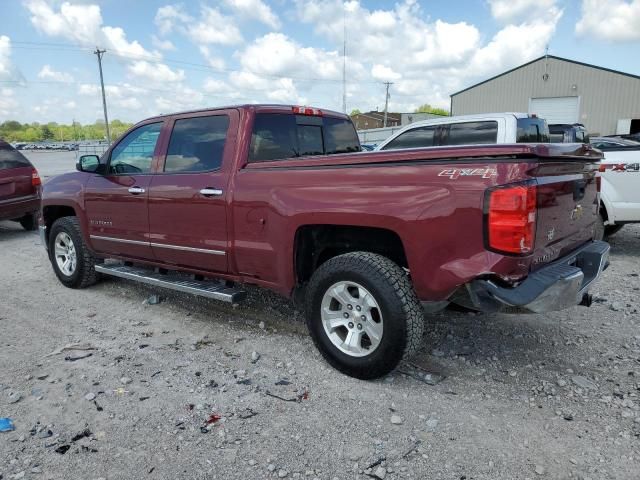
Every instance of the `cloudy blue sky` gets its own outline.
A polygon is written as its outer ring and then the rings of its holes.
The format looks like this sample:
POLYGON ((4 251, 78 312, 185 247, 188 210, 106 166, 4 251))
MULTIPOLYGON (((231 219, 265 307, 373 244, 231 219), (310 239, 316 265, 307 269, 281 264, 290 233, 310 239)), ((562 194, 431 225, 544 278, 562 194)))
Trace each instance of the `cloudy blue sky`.
POLYGON ((0 7, 0 122, 10 118, 23 121, 93 122, 102 116, 96 56, 91 53, 96 46, 105 49, 104 70, 110 117, 133 122, 154 114, 201 107, 253 102, 306 104, 342 110, 342 49, 344 24, 347 30, 347 110, 384 108, 384 82, 392 80, 390 110, 411 111, 424 102, 448 108, 450 93, 542 55, 547 45, 551 54, 640 75, 640 0, 400 0, 396 2, 323 0, 183 0, 1 0, 0 7))

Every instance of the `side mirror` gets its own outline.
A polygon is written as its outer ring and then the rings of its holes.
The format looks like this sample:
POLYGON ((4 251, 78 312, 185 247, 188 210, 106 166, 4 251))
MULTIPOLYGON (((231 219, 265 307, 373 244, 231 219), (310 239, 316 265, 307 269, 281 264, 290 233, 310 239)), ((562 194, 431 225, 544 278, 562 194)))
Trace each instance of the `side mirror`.
POLYGON ((99 170, 100 164, 99 157, 96 155, 84 155, 79 157, 76 164, 76 169, 81 172, 95 173, 99 170))

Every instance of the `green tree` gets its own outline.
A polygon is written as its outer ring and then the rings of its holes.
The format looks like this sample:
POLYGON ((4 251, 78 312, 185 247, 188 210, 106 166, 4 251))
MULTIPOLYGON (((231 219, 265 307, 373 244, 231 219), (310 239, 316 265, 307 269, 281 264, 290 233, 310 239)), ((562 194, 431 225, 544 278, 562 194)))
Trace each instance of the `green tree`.
POLYGON ((447 116, 449 115, 449 111, 445 109, 441 108, 433 107, 429 104, 424 104, 422 105, 416 109, 414 113, 429 113, 439 115, 447 116))
POLYGON ((350 114, 350 116, 352 116, 356 115, 361 114, 361 111, 358 109, 353 109, 350 114))
POLYGON ((54 137, 54 133, 48 125, 43 125, 41 128, 41 139, 48 140, 48 139, 52 139, 54 137))

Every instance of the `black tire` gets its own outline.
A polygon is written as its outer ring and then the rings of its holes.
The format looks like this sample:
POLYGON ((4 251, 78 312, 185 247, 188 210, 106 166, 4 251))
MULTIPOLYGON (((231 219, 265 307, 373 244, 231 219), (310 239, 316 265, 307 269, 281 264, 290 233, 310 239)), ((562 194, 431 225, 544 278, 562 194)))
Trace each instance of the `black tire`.
POLYGON ((605 238, 609 236, 611 236, 615 234, 622 229, 624 225, 622 224, 617 224, 613 225, 609 225, 605 226, 605 230, 604 232, 605 238))
POLYGON ((597 217, 595 226, 594 235, 594 240, 598 240, 600 241, 604 240, 606 227, 604 223, 605 221, 602 215, 600 213, 597 217))
POLYGON ((394 370, 401 361, 409 358, 419 349, 424 331, 424 314, 420 303, 404 270, 391 260, 381 255, 365 252, 352 252, 332 258, 320 266, 313 275, 306 291, 306 322, 313 341, 324 357, 334 368, 350 376, 361 379, 374 379, 385 375, 394 370), (370 353, 363 356, 353 356, 343 352, 334 345, 324 328, 321 313, 323 297, 328 290, 338 282, 355 282, 365 288, 374 298, 378 305, 384 322, 381 339, 377 347, 370 353))
POLYGON ((80 225, 76 217, 63 217, 58 219, 53 223, 49 236, 49 257, 55 273, 61 283, 67 287, 77 289, 85 288, 94 284, 99 280, 99 273, 95 271, 95 264, 99 262, 83 241, 80 225), (71 239, 75 248, 76 256, 76 266, 74 271, 69 275, 62 272, 56 260, 55 253, 55 246, 56 238, 62 232, 66 233, 71 239))
POLYGON ((27 231, 32 231, 37 229, 37 224, 36 215, 34 214, 28 214, 18 220, 22 227, 27 231))

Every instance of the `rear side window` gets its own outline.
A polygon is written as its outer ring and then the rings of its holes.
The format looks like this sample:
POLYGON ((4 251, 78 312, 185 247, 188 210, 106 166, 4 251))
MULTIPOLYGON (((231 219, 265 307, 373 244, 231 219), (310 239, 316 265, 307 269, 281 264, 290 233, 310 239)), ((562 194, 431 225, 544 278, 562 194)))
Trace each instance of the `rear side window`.
POLYGON ((411 129, 399 135, 382 148, 382 150, 404 149, 413 148, 430 147, 435 145, 437 126, 425 126, 411 129))
POLYGON ((227 115, 218 115, 216 116, 206 116, 177 120, 174 124, 170 139, 166 157, 164 171, 168 173, 211 171, 220 168, 229 124, 229 119, 227 115))
POLYGON ((556 143, 562 143, 564 138, 564 133, 555 133, 550 135, 548 125, 545 119, 534 118, 517 118, 517 126, 516 143, 547 143, 551 142, 556 143))
POLYGON ((589 143, 589 137, 588 133, 585 129, 579 128, 580 129, 576 129, 576 140, 574 140, 578 143, 589 143))
POLYGON ((254 123, 249 154, 249 162, 255 162, 291 158, 302 156, 356 152, 360 150, 360 144, 353 124, 349 120, 337 118, 286 114, 257 114, 254 123))
POLYGON ((8 144, 0 141, 0 170, 26 167, 30 167, 32 165, 27 158, 8 144))
POLYGON ((464 145, 487 144, 495 144, 497 140, 498 125, 496 121, 483 121, 479 122, 475 122, 455 123, 450 125, 448 135, 441 145, 464 145))

